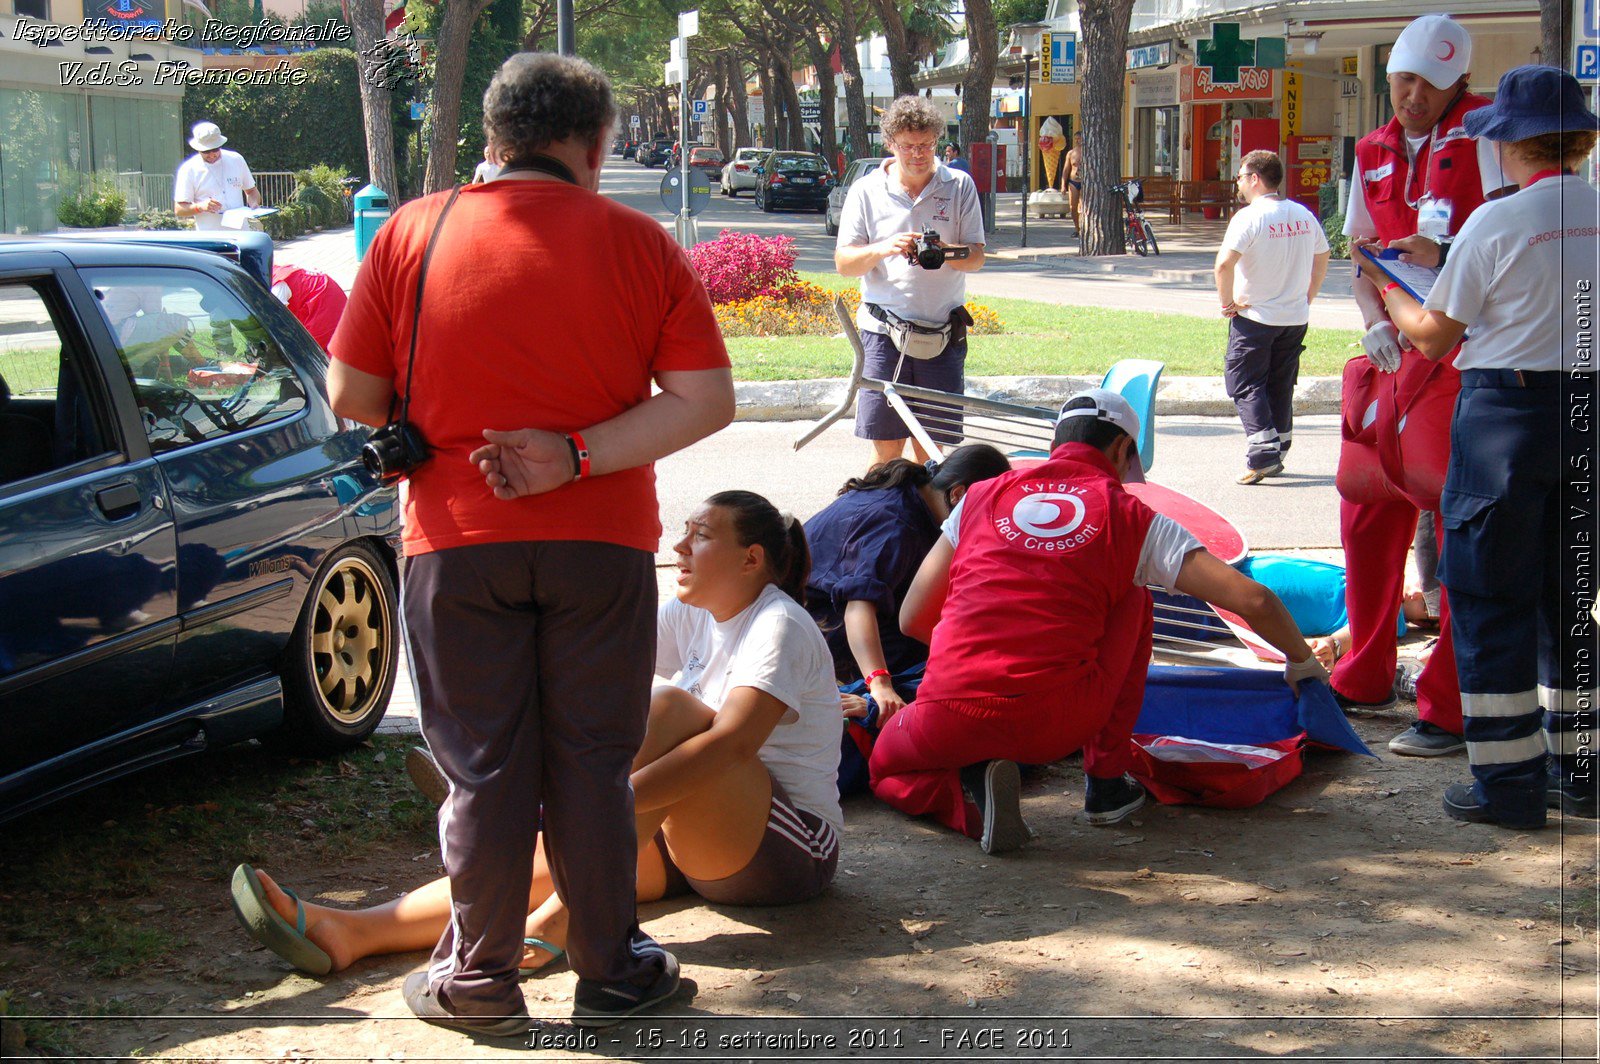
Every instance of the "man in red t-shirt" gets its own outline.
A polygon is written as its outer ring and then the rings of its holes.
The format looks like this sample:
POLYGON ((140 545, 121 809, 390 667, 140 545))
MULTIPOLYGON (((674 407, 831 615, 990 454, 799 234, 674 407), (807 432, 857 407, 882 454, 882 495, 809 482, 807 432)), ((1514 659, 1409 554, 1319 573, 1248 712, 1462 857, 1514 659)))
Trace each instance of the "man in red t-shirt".
POLYGON ((570 914, 568 953, 578 977, 573 1022, 598 1027, 664 1000, 678 988, 677 961, 638 929, 635 900, 636 845, 629 773, 644 734, 654 663, 656 593, 653 557, 661 536, 651 463, 725 426, 734 409, 727 355, 706 294, 690 264, 656 221, 596 194, 615 103, 603 74, 576 58, 522 52, 504 63, 485 96, 484 133, 505 168, 496 181, 422 198, 401 208, 375 236, 332 344, 328 389, 337 412, 374 426, 388 422, 397 392, 410 391, 409 420, 431 446, 431 456, 408 474, 404 497, 405 613, 424 736, 451 786, 439 827, 454 913, 426 971, 406 981, 406 1003, 426 1021, 484 1035, 525 1032, 530 1021, 516 980, 537 838, 570 914), (413 356, 408 359, 420 286, 422 307, 413 356))
POLYGON ((870 759, 871 789, 883 801, 912 815, 929 815, 979 841, 984 852, 1001 853, 1021 847, 1031 835, 1020 814, 1018 761, 1043 764, 1085 750, 1085 821, 1098 825, 1117 823, 1143 805, 1145 789, 1125 775, 1131 763, 1131 734, 1141 706, 1152 640, 1151 585, 1192 595, 1238 614, 1286 657, 1288 684, 1328 677, 1283 605, 1271 591, 1213 557, 1193 536, 1122 489, 1124 480, 1142 480, 1138 417, 1120 394, 1097 388, 1069 399, 1059 414, 1051 456, 1042 464, 973 485, 952 512, 902 604, 901 630, 931 644, 927 672, 914 702, 885 722, 870 759))

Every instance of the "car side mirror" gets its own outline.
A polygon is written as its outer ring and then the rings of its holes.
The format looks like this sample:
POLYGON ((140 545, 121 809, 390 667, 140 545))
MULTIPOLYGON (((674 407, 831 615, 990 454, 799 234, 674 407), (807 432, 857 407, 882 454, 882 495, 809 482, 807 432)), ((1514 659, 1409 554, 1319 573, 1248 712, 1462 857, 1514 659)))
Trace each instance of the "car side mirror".
POLYGON ((752 168, 752 171, 755 175, 760 176, 764 174, 764 168, 760 166, 756 166, 752 168))

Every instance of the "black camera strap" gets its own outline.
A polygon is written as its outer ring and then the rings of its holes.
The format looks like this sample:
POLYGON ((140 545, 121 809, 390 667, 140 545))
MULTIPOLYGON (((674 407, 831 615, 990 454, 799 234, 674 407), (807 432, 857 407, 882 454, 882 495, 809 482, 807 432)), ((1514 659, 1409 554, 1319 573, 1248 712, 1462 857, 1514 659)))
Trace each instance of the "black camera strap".
POLYGON ((500 170, 500 175, 521 171, 530 171, 543 173, 560 179, 570 184, 577 185, 578 181, 572 170, 563 163, 547 155, 535 154, 524 160, 518 160, 507 164, 500 170))
MULTIPOLYGON (((401 398, 400 417, 400 424, 409 424, 409 401, 412 390, 412 378, 416 355, 426 273, 437 239, 446 217, 461 192, 461 186, 456 185, 436 221, 427 243, 419 270, 406 376, 405 391, 401 398)), ((393 411, 393 400, 391 400, 391 422, 393 411)))

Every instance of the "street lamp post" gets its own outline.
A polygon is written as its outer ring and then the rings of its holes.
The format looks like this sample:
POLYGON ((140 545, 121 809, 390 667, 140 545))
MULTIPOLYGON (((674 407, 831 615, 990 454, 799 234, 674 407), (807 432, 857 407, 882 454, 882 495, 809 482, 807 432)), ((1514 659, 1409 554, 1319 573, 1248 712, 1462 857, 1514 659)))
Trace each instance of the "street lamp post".
POLYGON ((557 0, 557 45, 558 55, 576 55, 573 0, 557 0))
POLYGON ((1028 200, 1031 187, 1031 72, 1034 55, 1029 52, 1025 52, 1024 94, 1022 104, 1022 127, 1019 137, 1019 148, 1022 152, 1024 165, 1022 199, 1022 211, 1020 235, 1020 247, 1027 247, 1028 200))

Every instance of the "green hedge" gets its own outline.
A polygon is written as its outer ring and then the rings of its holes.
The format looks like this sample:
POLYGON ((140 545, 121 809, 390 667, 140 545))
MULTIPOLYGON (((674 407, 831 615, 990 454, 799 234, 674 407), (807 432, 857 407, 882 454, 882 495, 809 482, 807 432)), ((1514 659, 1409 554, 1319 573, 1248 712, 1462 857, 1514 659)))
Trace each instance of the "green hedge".
POLYGON ((367 155, 360 97, 358 56, 349 49, 321 48, 305 56, 299 63, 309 76, 303 84, 195 86, 186 90, 183 106, 183 128, 204 120, 215 121, 229 139, 229 147, 242 153, 254 171, 299 171, 322 163, 358 174, 367 173, 367 155))
POLYGON ((56 207, 56 213, 60 224, 67 227, 94 228, 120 225, 123 221, 127 203, 126 196, 118 188, 115 175, 110 172, 78 175, 65 185, 56 207))

